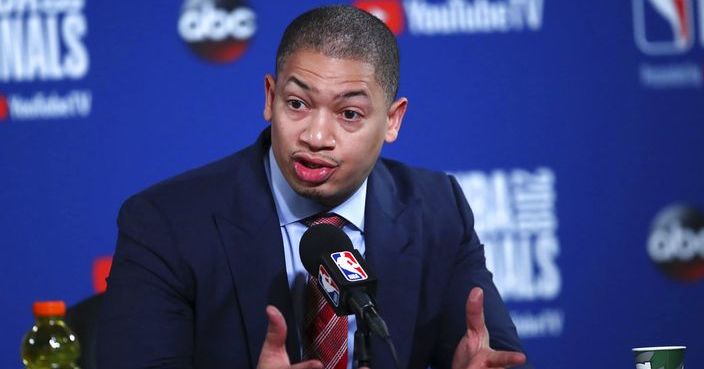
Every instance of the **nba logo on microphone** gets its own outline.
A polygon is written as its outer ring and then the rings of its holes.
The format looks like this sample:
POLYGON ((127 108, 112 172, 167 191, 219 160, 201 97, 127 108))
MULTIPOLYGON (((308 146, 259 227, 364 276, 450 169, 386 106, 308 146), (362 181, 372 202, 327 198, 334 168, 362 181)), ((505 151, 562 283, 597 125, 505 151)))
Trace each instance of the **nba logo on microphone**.
POLYGON ((339 289, 328 273, 322 265, 319 268, 318 278, 319 284, 332 302, 335 307, 339 306, 340 300, 340 293, 339 289))
POLYGON ((634 29, 636 42, 640 50, 647 54, 656 55, 667 55, 684 53, 691 48, 694 40, 695 26, 693 21, 691 0, 633 0, 634 29))
POLYGON ((344 251, 342 252, 336 252, 331 254, 332 259, 334 260, 336 264, 347 280, 353 282, 365 280, 368 278, 367 274, 361 266, 355 257, 354 254, 348 251, 344 251))

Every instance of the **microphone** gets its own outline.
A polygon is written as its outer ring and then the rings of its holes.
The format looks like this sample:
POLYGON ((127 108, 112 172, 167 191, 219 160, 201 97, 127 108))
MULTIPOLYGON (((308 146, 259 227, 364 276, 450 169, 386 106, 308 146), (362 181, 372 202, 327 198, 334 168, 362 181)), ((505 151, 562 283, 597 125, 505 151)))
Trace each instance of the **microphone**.
POLYGON ((300 242, 299 253, 305 268, 308 272, 317 282, 318 288, 338 316, 355 314, 360 321, 367 324, 370 331, 386 341, 390 338, 388 327, 377 311, 374 298, 376 290, 377 279, 372 270, 367 267, 366 262, 359 252, 352 247, 351 241, 347 235, 337 227, 329 224, 320 224, 310 227, 304 234, 300 242))

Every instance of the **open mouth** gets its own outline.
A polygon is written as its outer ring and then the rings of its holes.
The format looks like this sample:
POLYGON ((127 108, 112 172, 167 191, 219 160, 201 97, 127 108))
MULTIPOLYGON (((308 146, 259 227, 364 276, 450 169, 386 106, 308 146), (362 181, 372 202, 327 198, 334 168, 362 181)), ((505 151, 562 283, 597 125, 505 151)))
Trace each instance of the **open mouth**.
POLYGON ((295 173, 299 180, 313 185, 317 185, 321 184, 329 179, 336 169, 337 165, 322 159, 307 156, 307 155, 294 156, 293 164, 295 173))
POLYGON ((317 169, 322 167, 322 165, 320 165, 310 162, 302 160, 301 159, 301 164, 308 168, 313 169, 317 169))

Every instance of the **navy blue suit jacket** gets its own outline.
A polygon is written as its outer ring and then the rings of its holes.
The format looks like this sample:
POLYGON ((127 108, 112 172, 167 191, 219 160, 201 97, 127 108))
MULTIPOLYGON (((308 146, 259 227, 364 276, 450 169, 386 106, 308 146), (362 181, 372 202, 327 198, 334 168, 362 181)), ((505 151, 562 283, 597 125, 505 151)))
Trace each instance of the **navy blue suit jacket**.
MULTIPOLYGON (((125 202, 118 217, 119 235, 98 330, 98 365, 100 369, 157 368, 255 368, 267 328, 265 306, 272 303, 281 310, 289 325, 287 348, 293 363, 300 360, 299 346, 284 262, 281 234, 273 199, 263 166, 263 159, 270 145, 269 130, 265 130, 254 145, 219 161, 163 182, 136 195, 125 202)), ((449 368, 456 345, 466 329, 464 306, 471 287, 481 286, 485 293, 485 316, 493 349, 522 350, 513 324, 485 266, 484 251, 473 229, 473 217, 457 181, 446 174, 410 168, 397 162, 379 159, 369 177, 365 219, 366 260, 378 276, 377 304, 380 312, 387 322, 404 368, 449 368)), ((373 369, 394 368, 390 353, 381 341, 372 341, 373 369)))

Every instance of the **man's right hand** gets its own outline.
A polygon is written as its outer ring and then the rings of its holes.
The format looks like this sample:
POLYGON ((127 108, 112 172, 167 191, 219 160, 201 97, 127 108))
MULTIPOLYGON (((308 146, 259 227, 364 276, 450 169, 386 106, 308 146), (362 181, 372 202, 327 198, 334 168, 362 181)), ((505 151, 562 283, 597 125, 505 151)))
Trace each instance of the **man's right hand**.
POLYGON ((467 329, 465 334, 460 341, 457 347, 453 358, 452 369, 464 369, 509 368, 517 365, 521 365, 526 362, 526 358, 524 354, 519 352, 497 351, 493 350, 489 345, 489 334, 485 324, 483 303, 484 299, 484 294, 481 288, 476 287, 471 290, 466 303, 466 319, 467 329))
POLYGON ((287 326, 284 317, 276 307, 269 305, 266 309, 268 321, 268 328, 256 369, 322 369, 324 365, 318 360, 310 360, 293 365, 290 364, 289 358, 286 349, 286 344, 287 326))

